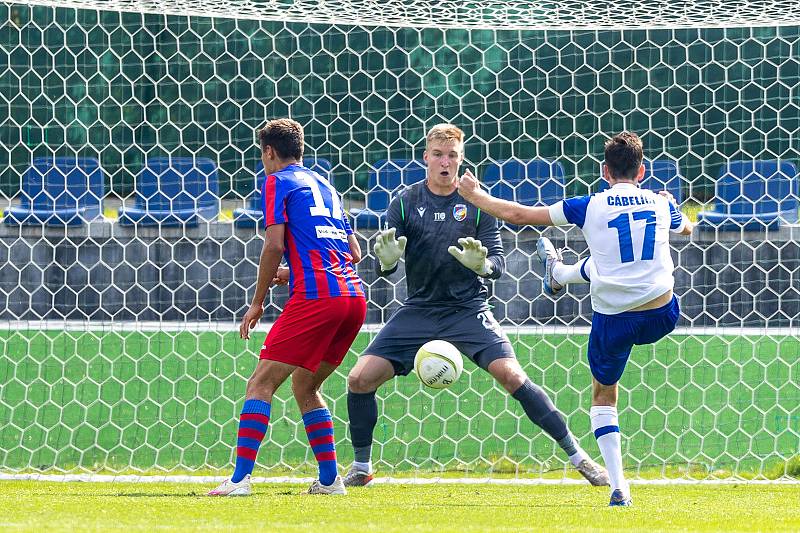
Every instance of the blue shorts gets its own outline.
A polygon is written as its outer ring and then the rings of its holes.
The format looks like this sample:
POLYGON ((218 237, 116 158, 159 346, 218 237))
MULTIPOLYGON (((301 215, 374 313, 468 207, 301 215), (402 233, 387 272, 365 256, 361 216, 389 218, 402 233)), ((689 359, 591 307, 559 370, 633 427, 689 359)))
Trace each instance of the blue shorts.
POLYGON ((654 343, 674 330, 680 315, 680 311, 677 299, 673 296, 671 302, 660 308, 643 311, 632 311, 611 315, 594 312, 588 346, 588 359, 592 374, 597 381, 604 385, 612 385, 618 382, 622 375, 633 346, 654 343))

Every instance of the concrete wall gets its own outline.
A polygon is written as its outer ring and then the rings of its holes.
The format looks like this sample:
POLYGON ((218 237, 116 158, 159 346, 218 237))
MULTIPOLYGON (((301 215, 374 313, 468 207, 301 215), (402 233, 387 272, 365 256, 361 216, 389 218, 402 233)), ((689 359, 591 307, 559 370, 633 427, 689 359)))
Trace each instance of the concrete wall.
MULTIPOLYGON (((230 321, 242 316, 252 294, 262 239, 252 230, 237 230, 229 223, 204 224, 194 228, 131 228, 108 222, 96 222, 80 228, 20 227, 0 225, 0 318, 15 320, 66 319, 75 320, 194 320, 230 321)), ((676 265, 676 291, 682 301, 683 325, 763 327, 796 326, 800 308, 800 227, 787 227, 778 232, 737 234, 696 234, 693 239, 673 237, 673 254, 676 265)), ((490 288, 496 317, 508 325, 588 325, 592 314, 587 285, 572 286, 566 294, 555 300, 542 295, 538 264, 532 258, 539 232, 529 230, 516 234, 504 231, 504 242, 508 257, 508 273, 490 288)), ((376 277, 373 257, 367 256, 358 269, 368 287, 370 303, 368 323, 385 321, 406 295, 401 270, 389 279, 376 277)), ((577 252, 586 256, 586 244, 578 230, 546 230, 558 247, 567 245, 566 261, 573 262, 577 252)), ((275 320, 287 296, 286 287, 271 292, 266 320, 275 320)), ((371 235, 361 235, 365 254, 371 249, 371 235)))

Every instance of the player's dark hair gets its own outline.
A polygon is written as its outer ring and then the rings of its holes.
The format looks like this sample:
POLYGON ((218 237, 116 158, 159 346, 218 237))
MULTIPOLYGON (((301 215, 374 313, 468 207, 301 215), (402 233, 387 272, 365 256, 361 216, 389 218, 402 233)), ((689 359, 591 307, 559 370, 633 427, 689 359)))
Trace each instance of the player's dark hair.
POLYGON ((292 158, 296 160, 302 159, 304 148, 304 134, 302 126, 296 121, 288 118, 269 120, 264 127, 258 132, 261 149, 263 152, 269 145, 275 151, 280 159, 287 159, 292 158))
POLYGON ((643 149, 642 140, 634 133, 625 131, 608 140, 605 144, 605 163, 612 177, 616 179, 629 180, 634 180, 637 176, 643 160, 643 149))

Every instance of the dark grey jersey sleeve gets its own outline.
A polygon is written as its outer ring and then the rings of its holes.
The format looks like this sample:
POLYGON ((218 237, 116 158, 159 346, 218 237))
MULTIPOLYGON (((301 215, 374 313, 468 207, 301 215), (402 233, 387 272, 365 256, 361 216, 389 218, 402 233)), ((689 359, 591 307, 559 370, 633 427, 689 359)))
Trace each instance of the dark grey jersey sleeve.
MULTIPOLYGON (((403 207, 403 201, 401 197, 402 193, 395 196, 390 203, 386 216, 386 224, 387 228, 379 228, 380 231, 389 228, 396 228, 395 238, 398 238, 405 235, 405 229, 403 207)), ((384 276, 388 276, 397 271, 398 266, 396 265, 391 269, 387 271, 383 271, 380 266, 380 262, 376 262, 380 275, 384 276)))
POLYGON ((396 237, 405 236, 405 228, 403 212, 404 211, 403 204, 402 192, 396 195, 392 200, 389 205, 386 216, 386 224, 388 228, 396 228, 396 237))
POLYGON ((477 230, 477 239, 487 248, 488 252, 487 258, 492 265, 492 272, 485 278, 492 279, 499 279, 505 271, 506 267, 505 256, 498 226, 497 220, 492 216, 486 213, 481 212, 477 230))

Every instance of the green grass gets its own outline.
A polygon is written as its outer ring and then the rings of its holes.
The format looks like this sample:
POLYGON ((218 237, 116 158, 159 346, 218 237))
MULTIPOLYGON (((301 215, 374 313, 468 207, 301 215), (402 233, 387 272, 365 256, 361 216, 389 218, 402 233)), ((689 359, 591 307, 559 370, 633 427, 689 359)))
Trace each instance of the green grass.
MULTIPOLYGON (((0 471, 171 472, 198 471, 222 474, 230 468, 237 420, 246 381, 255 364, 262 337, 247 343, 232 333, 65 331, 0 331, 0 471)), ((635 474, 675 477, 742 475, 772 476, 787 469, 784 460, 798 454, 800 424, 800 368, 800 340, 790 337, 673 336, 653 346, 636 348, 623 378, 620 408, 626 466, 635 474)), ((395 380, 379 393, 381 414, 376 432, 375 457, 384 473, 448 472, 453 475, 501 475, 513 477, 563 477, 565 461, 550 439, 532 426, 520 408, 483 372, 468 363, 465 375, 449 390, 438 392, 423 388, 414 377, 395 380)), ((598 456, 586 412, 590 403, 590 375, 585 359, 586 335, 511 335, 518 357, 533 381, 547 387, 587 451, 598 456)), ((256 475, 292 473, 307 475, 315 469, 297 409, 286 385, 274 398, 269 437, 260 454, 256 475)), ((333 412, 340 460, 346 464, 352 457, 348 443, 345 375, 370 338, 361 334, 339 372, 326 383, 323 391, 333 412)))
POLYGON ((698 203, 690 200, 686 200, 681 206, 681 211, 693 222, 697 222, 698 213, 711 207, 709 204, 704 204, 698 203))
POLYGON ((214 499, 201 496, 213 485, 179 484, 149 484, 0 482, 0 528, 4 531, 48 531, 61 530, 104 531, 205 530, 299 532, 315 531, 338 532, 368 531, 385 532, 429 531, 439 533, 537 530, 570 531, 794 531, 800 530, 800 486, 633 486, 634 508, 608 509, 606 489, 583 486, 505 486, 483 485, 383 486, 353 490, 345 497, 315 497, 300 494, 305 487, 297 485, 259 485, 253 498, 214 499))

